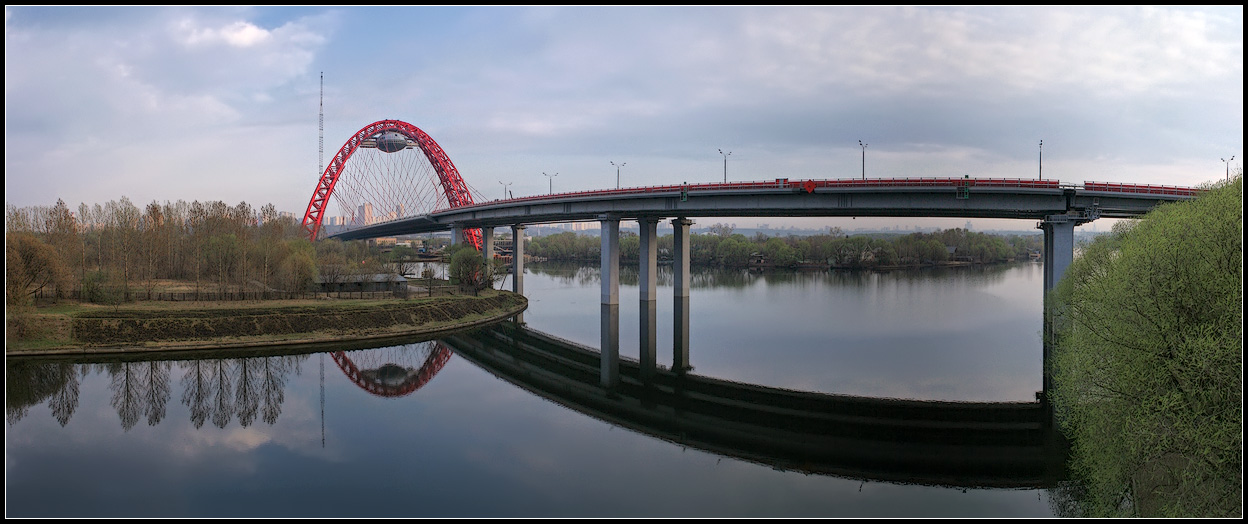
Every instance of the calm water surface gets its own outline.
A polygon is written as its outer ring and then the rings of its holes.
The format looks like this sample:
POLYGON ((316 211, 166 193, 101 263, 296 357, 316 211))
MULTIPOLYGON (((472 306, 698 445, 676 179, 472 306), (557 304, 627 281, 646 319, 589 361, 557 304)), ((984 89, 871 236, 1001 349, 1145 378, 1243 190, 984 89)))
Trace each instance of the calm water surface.
MULTIPOLYGON (((687 448, 612 425, 535 396, 454 355, 415 391, 371 392, 358 385, 329 354, 97 364, 6 361, 6 517, 628 517, 955 517, 1052 517, 1047 489, 968 489, 875 482, 785 471, 687 448)), ((1041 386, 1042 265, 1021 264, 1000 267, 870 273, 796 273, 698 272, 693 282, 690 319, 692 373, 767 386, 830 393, 929 400, 1031 401, 1041 386)), ((594 347, 599 346, 599 282, 596 268, 531 264, 524 284, 531 305, 522 318, 529 328, 594 347)), ((431 360, 433 342, 345 353, 373 384, 398 383, 392 364, 416 370, 431 360)), ((621 280, 620 356, 637 359, 640 336, 637 277, 626 268, 621 280)), ((661 274, 658 304, 658 357, 661 367, 672 363, 671 274, 661 274)))

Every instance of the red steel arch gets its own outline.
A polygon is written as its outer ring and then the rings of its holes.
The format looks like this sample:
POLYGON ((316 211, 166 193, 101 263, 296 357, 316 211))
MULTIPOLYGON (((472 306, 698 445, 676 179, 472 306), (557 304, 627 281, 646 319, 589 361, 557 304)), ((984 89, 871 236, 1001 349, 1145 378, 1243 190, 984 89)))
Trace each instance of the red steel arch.
POLYGON ((362 389, 377 396, 393 398, 405 396, 419 389, 429 382, 445 365, 451 359, 452 353, 444 344, 438 342, 433 346, 433 351, 416 373, 409 376, 400 385, 390 385, 369 380, 358 366, 342 351, 333 352, 331 356, 340 369, 352 382, 362 389))
MULTIPOLYGON (((365 140, 390 131, 401 133, 417 144, 435 169, 450 208, 473 204, 472 196, 462 178, 445 152, 428 134, 411 124, 398 120, 381 120, 368 125, 358 131, 347 141, 329 163, 317 184, 303 219, 303 228, 314 242, 320 232, 325 209, 342 172, 350 158, 365 140)), ((480 250, 482 246, 481 233, 479 229, 464 230, 465 240, 480 250)))

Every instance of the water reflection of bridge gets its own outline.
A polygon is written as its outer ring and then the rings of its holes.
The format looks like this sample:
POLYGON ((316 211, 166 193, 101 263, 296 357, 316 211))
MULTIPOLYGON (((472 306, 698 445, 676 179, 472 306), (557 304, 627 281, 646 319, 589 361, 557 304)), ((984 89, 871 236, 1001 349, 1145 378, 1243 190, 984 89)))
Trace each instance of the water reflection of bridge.
POLYGON ((643 375, 638 362, 621 361, 619 383, 607 389, 600 382, 600 352, 507 322, 442 339, 453 351, 495 375, 543 397, 580 412, 647 435, 729 457, 768 465, 777 469, 877 481, 965 487, 1047 488, 1064 478, 1065 442, 1052 426, 1048 405, 1039 402, 983 403, 946 402, 869 398, 785 390, 663 370, 643 375))

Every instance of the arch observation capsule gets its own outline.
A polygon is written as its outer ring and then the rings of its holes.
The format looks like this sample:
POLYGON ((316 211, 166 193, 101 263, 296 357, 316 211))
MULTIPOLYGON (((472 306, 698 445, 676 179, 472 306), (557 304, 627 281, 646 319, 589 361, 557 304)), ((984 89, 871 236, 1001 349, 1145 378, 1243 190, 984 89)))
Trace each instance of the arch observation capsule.
POLYGON ((407 148, 408 144, 408 139, 406 135, 395 131, 386 131, 377 136, 376 141, 377 148, 383 152, 390 153, 401 151, 407 148))

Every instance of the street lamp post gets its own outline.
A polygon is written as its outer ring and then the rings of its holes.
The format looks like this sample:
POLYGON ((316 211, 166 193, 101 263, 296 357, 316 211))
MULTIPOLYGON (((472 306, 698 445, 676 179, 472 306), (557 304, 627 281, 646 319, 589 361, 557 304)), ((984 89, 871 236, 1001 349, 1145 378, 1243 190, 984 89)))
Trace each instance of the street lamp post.
POLYGON ((1038 179, 1042 181, 1042 152, 1043 140, 1040 140, 1039 145, 1039 166, 1038 179))
POLYGON ((726 166, 727 156, 732 155, 731 151, 725 153, 722 149, 718 149, 719 153, 724 156, 724 183, 728 182, 727 181, 726 176, 726 166))
POLYGON ((1232 156, 1228 159, 1221 159, 1226 165, 1226 180, 1229 181, 1229 162, 1234 160, 1234 156, 1232 156))
POLYGON ((549 181, 550 179, 549 193, 553 195, 553 177, 558 176, 558 172, 553 175, 548 174, 544 172, 543 171, 543 175, 548 177, 549 181))
POLYGON ((862 149, 862 177, 865 182, 865 150, 868 144, 864 143, 859 139, 859 143, 862 149))
POLYGON ((498 182, 504 186, 504 198, 502 198, 506 201, 508 192, 507 187, 513 184, 511 182, 507 183, 504 183, 501 181, 498 182))
POLYGON ((617 167, 617 189, 621 188, 620 187, 620 168, 625 165, 626 165, 626 162, 616 165, 613 161, 609 161, 610 164, 616 167, 617 167))

